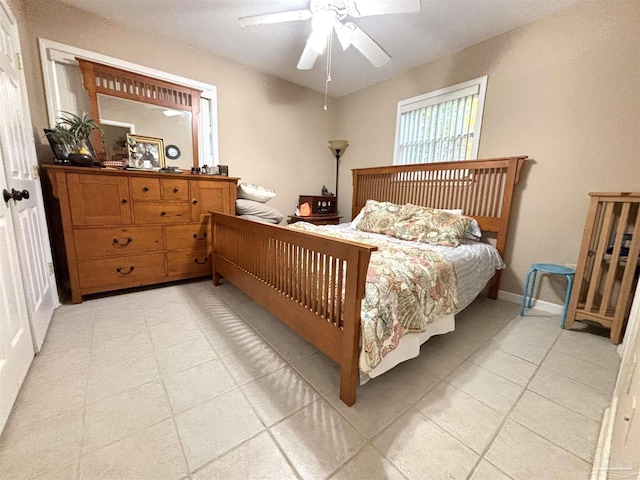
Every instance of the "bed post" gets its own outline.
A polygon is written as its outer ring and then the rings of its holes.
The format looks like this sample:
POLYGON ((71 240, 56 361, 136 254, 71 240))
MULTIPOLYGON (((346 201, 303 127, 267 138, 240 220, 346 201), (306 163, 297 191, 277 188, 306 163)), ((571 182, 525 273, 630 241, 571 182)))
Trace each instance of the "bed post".
MULTIPOLYGON (((508 164, 502 201, 501 203, 502 207, 500 214, 498 232, 496 240, 496 248, 500 254, 504 261, 510 214, 515 186, 519 180, 520 173, 526 157, 517 157, 508 159, 508 164)), ((499 289, 502 270, 497 270, 488 292, 488 298, 495 300, 498 298, 499 289)))
POLYGON ((356 400, 356 392, 359 381, 359 359, 361 328, 361 304, 365 289, 366 278, 371 252, 363 250, 355 253, 356 258, 348 260, 346 299, 354 299, 345 305, 343 330, 344 334, 343 341, 343 359, 341 365, 340 392, 340 398, 347 406, 352 406, 356 400), (356 276, 355 282, 351 278, 352 274, 356 276))
POLYGON ((360 210, 357 204, 358 196, 358 189, 359 185, 358 184, 359 176, 356 169, 352 169, 352 183, 353 185, 352 200, 351 221, 356 217, 360 210))

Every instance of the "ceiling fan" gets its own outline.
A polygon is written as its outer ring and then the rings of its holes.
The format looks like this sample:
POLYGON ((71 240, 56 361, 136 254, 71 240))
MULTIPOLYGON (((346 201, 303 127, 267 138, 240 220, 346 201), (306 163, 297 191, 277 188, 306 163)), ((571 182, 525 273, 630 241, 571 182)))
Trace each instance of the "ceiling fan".
POLYGON ((322 55, 328 40, 334 30, 344 51, 351 46, 356 47, 375 67, 381 67, 391 58, 369 35, 352 22, 342 22, 347 16, 356 18, 375 15, 406 13, 413 13, 420 10, 420 0, 310 0, 310 4, 308 9, 283 12, 263 15, 250 16, 239 18, 240 25, 244 27, 273 24, 285 22, 312 20, 312 31, 296 67, 301 70, 307 70, 313 67, 318 56, 322 55))

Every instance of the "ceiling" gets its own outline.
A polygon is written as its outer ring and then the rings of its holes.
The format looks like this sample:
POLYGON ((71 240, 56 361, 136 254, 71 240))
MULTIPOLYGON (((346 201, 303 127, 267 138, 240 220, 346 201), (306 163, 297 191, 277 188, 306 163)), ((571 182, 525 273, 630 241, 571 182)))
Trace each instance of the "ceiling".
MULTIPOLYGON (((320 57, 312 70, 305 71, 297 70, 296 66, 311 29, 311 21, 284 23, 243 28, 237 20, 241 17, 309 8, 309 0, 126 0, 60 0, 64 3, 130 27, 184 43, 254 68, 265 73, 323 93, 325 86, 326 56, 320 57)), ((372 37, 393 58, 381 68, 374 67, 354 47, 343 51, 336 40, 333 45, 332 74, 329 95, 336 97, 344 96, 519 26, 536 20, 578 3, 584 0, 421 0, 422 7, 419 13, 374 16, 350 19, 372 37)))

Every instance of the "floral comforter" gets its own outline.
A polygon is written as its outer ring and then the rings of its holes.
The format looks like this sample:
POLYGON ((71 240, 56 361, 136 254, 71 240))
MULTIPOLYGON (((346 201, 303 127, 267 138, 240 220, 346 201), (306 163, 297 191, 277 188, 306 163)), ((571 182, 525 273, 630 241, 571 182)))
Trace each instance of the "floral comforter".
POLYGON ((297 222, 290 227, 333 237, 377 246, 378 250, 371 255, 367 276, 366 291, 361 310, 362 347, 360 357, 360 368, 363 373, 368 373, 379 364, 385 355, 396 348, 402 336, 409 332, 424 332, 427 326, 441 316, 454 312, 458 306, 457 278, 452 263, 445 256, 433 251, 380 240, 380 236, 358 231, 348 230, 337 231, 327 227, 317 226, 304 222, 297 222))

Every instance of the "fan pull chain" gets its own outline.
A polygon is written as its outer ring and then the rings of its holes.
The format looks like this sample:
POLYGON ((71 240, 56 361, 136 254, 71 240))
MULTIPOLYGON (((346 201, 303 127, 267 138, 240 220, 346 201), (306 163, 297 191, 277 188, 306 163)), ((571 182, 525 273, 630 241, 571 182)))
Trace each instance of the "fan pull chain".
POLYGON ((333 32, 331 32, 328 37, 327 41, 328 45, 327 52, 326 77, 325 88, 325 99, 324 110, 327 111, 328 93, 328 88, 331 81, 331 74, 332 52, 332 48, 333 32))

